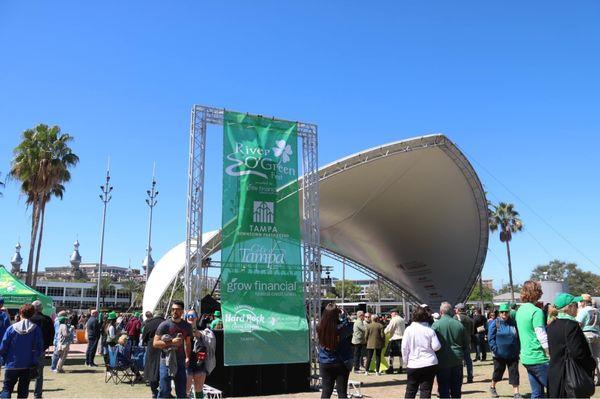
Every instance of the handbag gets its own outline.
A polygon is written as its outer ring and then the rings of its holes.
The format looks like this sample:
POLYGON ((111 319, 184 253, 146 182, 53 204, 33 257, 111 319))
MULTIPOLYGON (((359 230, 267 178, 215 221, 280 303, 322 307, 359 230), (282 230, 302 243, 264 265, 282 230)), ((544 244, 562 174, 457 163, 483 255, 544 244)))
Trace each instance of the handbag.
POLYGON ((593 378, 572 358, 568 346, 567 334, 565 328, 565 346, 566 350, 565 369, 565 389, 568 397, 575 398, 588 398, 594 395, 595 391, 595 386, 593 378))

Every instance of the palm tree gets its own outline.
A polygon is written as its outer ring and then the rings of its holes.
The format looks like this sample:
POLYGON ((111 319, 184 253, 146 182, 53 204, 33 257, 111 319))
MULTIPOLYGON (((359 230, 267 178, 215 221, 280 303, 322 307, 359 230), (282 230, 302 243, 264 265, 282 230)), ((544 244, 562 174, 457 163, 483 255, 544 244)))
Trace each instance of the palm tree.
POLYGON ((35 265, 33 273, 32 283, 32 287, 36 288, 37 279, 40 256, 42 243, 45 215, 45 210, 47 202, 49 202, 52 196, 54 196, 62 200, 64 193, 65 187, 61 184, 56 184, 50 193, 47 193, 44 198, 41 205, 40 218, 40 223, 39 236, 36 243, 38 243, 36 252, 35 265))
POLYGON ((41 218, 45 211, 45 206, 53 194, 60 197, 64 191, 62 184, 69 181, 71 177, 69 168, 76 165, 80 159, 72 151, 68 144, 74 139, 69 135, 61 133, 59 126, 50 127, 41 123, 33 129, 29 129, 23 132, 21 142, 14 150, 14 155, 11 166, 10 176, 21 182, 21 190, 27 197, 27 206, 32 205, 32 226, 29 255, 26 276, 26 284, 30 285, 32 281, 33 257, 41 218))
MULTIPOLYGON (((0 181, 0 188, 4 188, 5 187, 5 183, 2 181, 0 181)), ((4 193, 0 192, 0 198, 4 195, 2 194, 4 193)), ((0 171, 0 177, 2 173, 0 171)))
POLYGON ((512 268, 510 250, 510 242, 512 239, 512 235, 523 230, 523 225, 522 221, 519 217, 519 213, 514 210, 514 205, 501 202, 497 206, 490 203, 491 207, 489 213, 489 223, 490 231, 493 232, 500 229, 500 241, 506 244, 507 251, 509 275, 511 298, 512 303, 515 303, 514 288, 512 274, 512 268))

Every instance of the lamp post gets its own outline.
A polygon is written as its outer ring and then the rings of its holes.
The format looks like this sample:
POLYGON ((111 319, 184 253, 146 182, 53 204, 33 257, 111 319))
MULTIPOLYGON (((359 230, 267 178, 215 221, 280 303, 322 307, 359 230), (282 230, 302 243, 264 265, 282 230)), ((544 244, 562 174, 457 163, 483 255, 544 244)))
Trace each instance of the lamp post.
POLYGON ((156 198, 159 193, 156 189, 156 182, 154 173, 153 169, 153 176, 150 190, 147 190, 147 195, 148 197, 145 201, 149 208, 149 224, 148 237, 147 254, 145 260, 144 258, 143 267, 145 270, 145 280, 147 281, 150 274, 154 266, 154 261, 151 255, 152 248, 151 246, 152 224, 153 213, 153 209, 157 202, 156 198))
POLYGON ((100 186, 102 193, 99 197, 103 203, 103 212, 102 225, 101 240, 100 257, 100 261, 98 267, 97 284, 97 288, 96 309, 99 310, 100 308, 100 300, 101 280, 102 276, 103 254, 104 243, 105 227, 106 217, 107 203, 111 200, 112 196, 109 194, 113 191, 113 187, 109 185, 110 177, 109 168, 107 168, 106 177, 106 181, 104 185, 100 186))

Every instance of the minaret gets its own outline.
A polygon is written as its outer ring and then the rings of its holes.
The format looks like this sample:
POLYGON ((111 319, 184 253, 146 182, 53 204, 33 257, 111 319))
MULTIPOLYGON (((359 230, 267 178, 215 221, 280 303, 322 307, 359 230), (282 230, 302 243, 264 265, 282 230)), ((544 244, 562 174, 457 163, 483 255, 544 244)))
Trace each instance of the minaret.
POLYGON ((71 271, 75 274, 79 271, 79 267, 82 259, 78 249, 80 245, 78 240, 77 239, 74 243, 74 249, 72 254, 70 258, 70 263, 72 267, 71 271))
POLYGON ((19 242, 15 247, 15 253, 13 256, 11 260, 12 270, 11 268, 11 273, 15 275, 18 275, 21 271, 20 267, 21 267, 23 260, 20 254, 20 252, 21 246, 19 242))

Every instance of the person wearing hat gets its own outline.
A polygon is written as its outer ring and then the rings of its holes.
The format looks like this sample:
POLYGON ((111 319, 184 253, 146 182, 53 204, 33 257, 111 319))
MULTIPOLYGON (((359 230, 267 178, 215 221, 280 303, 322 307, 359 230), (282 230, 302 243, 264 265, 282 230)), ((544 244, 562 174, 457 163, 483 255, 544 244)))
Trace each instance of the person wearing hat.
POLYGON ((117 341, 116 326, 118 316, 116 312, 110 311, 107 316, 102 329, 102 335, 101 344, 103 356, 108 354, 108 346, 112 346, 116 345, 117 341))
POLYGON ((464 348, 464 352, 463 357, 465 366, 467 370, 467 383, 473 383, 473 363, 470 352, 470 347, 474 337, 474 324, 473 319, 467 315, 465 311, 465 307, 463 303, 459 303, 455 305, 456 319, 460 321, 464 328, 465 339, 467 343, 464 348))
MULTIPOLYGON (((401 350, 402 346, 402 340, 406 325, 405 320, 401 317, 396 309, 391 311, 391 317, 390 321, 384 330, 384 333, 390 335, 390 340, 386 352, 386 356, 388 356, 388 361, 389 367, 386 371, 386 374, 394 374, 393 360, 395 356, 401 358, 402 354, 401 350)), ((399 361, 398 372, 402 373, 402 360, 399 361)))
POLYGON ((547 332, 550 356, 550 365, 548 375, 548 383, 549 397, 555 398, 576 397, 583 397, 579 394, 577 395, 568 388, 574 385, 575 381, 568 381, 570 373, 565 373, 567 355, 571 358, 579 367, 592 378, 597 364, 593 358, 585 336, 576 319, 578 303, 582 298, 566 293, 556 295, 554 305, 558 312, 557 319, 547 327, 547 332))
POLYGON ((210 329, 212 330, 219 329, 218 326, 220 323, 221 325, 220 329, 222 329, 222 325, 221 312, 218 310, 217 309, 214 313, 214 318, 210 325, 210 329))
POLYGON ((519 391, 519 357, 520 345, 515 321, 510 316, 510 308, 508 303, 502 303, 499 308, 499 316, 488 323, 488 342, 493 355, 494 366, 490 391, 491 398, 499 398, 496 388, 496 384, 502 380, 505 371, 508 367, 509 380, 509 384, 513 386, 514 394, 515 399, 521 398, 519 391))
POLYGON ((141 332, 142 326, 140 319, 140 313, 136 311, 127 323, 125 330, 127 333, 131 345, 135 347, 139 345, 139 340, 141 332))
POLYGON ((70 348, 70 344, 74 341, 73 326, 68 322, 68 318, 66 316, 57 317, 59 322, 58 340, 58 344, 59 358, 56 369, 53 372, 64 373, 63 367, 67 357, 70 348))
POLYGON ((591 294, 581 294, 582 300, 579 304, 579 309, 577 315, 577 319, 588 342, 591 351, 597 365, 596 374, 600 376, 600 315, 597 309, 593 306, 591 294))

